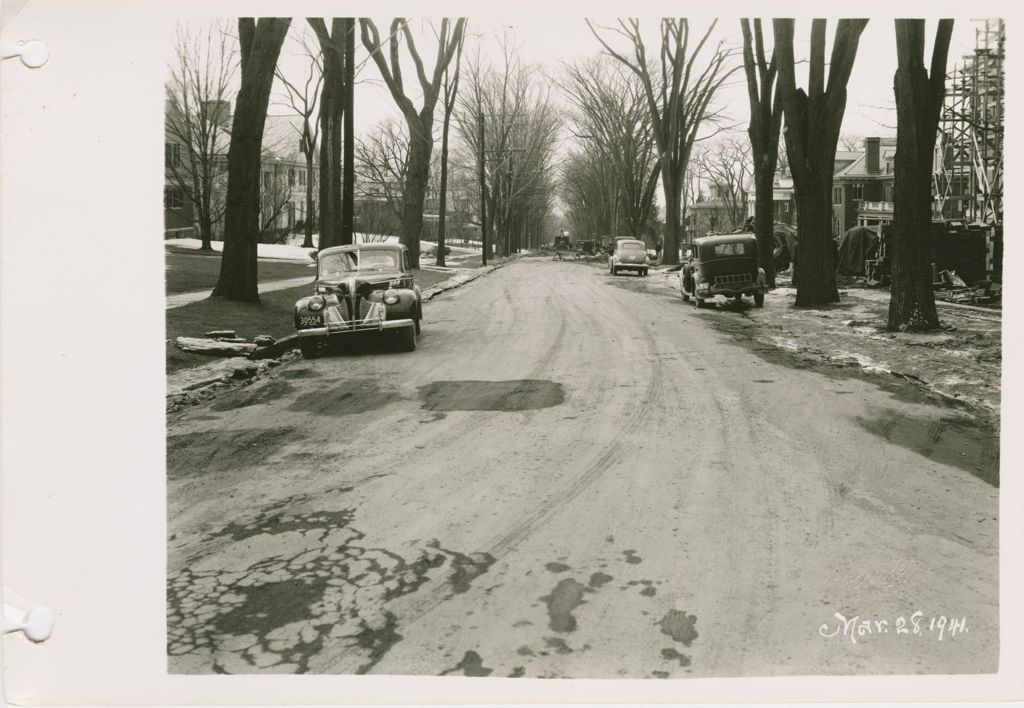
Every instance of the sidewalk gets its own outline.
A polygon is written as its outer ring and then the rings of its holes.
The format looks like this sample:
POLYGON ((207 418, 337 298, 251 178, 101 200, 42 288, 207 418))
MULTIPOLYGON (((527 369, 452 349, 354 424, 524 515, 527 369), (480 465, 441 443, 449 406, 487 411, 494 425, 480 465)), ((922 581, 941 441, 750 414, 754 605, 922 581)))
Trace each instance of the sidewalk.
MULTIPOLYGON (((172 309, 184 306, 210 297, 212 290, 203 290, 194 292, 180 293, 166 296, 166 309, 172 309)), ((303 277, 259 283, 258 290, 260 294, 312 284, 314 278, 307 276, 303 277)))

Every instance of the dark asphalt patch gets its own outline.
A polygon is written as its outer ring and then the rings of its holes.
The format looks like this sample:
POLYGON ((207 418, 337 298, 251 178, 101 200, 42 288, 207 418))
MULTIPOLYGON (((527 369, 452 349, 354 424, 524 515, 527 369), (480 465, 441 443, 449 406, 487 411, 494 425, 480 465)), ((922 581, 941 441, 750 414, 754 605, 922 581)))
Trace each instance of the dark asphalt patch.
POLYGON ((695 626, 697 619, 695 615, 689 615, 684 611, 672 609, 658 622, 662 633, 669 636, 675 641, 679 642, 688 647, 699 636, 695 626))
POLYGON ((378 382, 372 379, 351 379, 329 389, 313 391, 298 397, 294 403, 288 407, 288 411, 312 413, 319 415, 341 416, 356 415, 382 408, 400 399, 397 392, 382 388, 378 382))
POLYGON ((558 654, 570 654, 573 650, 568 645, 564 639, 557 637, 546 637, 544 640, 546 646, 554 650, 558 654))
POLYGON ((252 428, 222 431, 208 431, 167 436, 167 477, 174 480, 220 471, 247 468, 264 462, 279 449, 293 440, 301 438, 301 433, 292 427, 252 428))
POLYGON ((326 586, 326 579, 315 578, 292 579, 255 585, 235 590, 245 596, 244 602, 216 618, 212 623, 212 630, 216 633, 243 635, 251 633, 265 635, 275 628, 291 623, 312 618, 310 606, 321 597, 326 586))
POLYGON ((687 667, 691 665, 691 660, 689 656, 682 654, 673 648, 666 648, 661 650, 662 657, 667 660, 678 660, 680 667, 687 667))
POLYGON ((989 426, 965 416, 950 415, 939 417, 910 415, 894 409, 887 409, 872 418, 857 417, 856 421, 861 427, 891 443, 913 451, 930 460, 962 469, 995 487, 999 487, 999 434, 989 426))
POLYGON ((463 676, 472 677, 485 677, 493 673, 493 669, 484 666, 482 658, 479 654, 469 649, 461 660, 454 668, 443 671, 442 676, 454 673, 461 672, 463 676))
POLYGON ((294 388, 286 381, 274 379, 264 383, 258 383, 231 391, 218 397, 210 404, 209 409, 217 411, 227 411, 265 403, 281 398, 291 392, 294 388))
POLYGON ((630 549, 623 551, 625 557, 625 561, 630 564, 639 564, 642 562, 642 558, 638 556, 635 550, 630 549))
POLYGON ((588 584, 591 588, 598 589, 614 579, 612 576, 602 572, 594 572, 590 578, 588 584))
POLYGON ((558 562, 550 562, 545 564, 545 568, 549 571, 555 573, 559 573, 564 572, 571 569, 568 565, 558 562))
POLYGON ((562 404, 566 398, 562 384, 546 380, 522 379, 503 381, 436 381, 419 388, 419 395, 423 402, 422 409, 434 411, 519 411, 546 408, 562 404))
POLYGON ((305 379, 320 378, 321 374, 313 369, 305 368, 301 368, 297 369, 287 369, 280 371, 279 376, 282 378, 291 380, 300 379, 305 379))
POLYGON ((571 632, 576 628, 577 622, 572 613, 583 601, 583 596, 586 588, 574 579, 566 578, 559 582, 549 595, 539 598, 546 603, 549 617, 549 627, 553 630, 559 632, 571 632))

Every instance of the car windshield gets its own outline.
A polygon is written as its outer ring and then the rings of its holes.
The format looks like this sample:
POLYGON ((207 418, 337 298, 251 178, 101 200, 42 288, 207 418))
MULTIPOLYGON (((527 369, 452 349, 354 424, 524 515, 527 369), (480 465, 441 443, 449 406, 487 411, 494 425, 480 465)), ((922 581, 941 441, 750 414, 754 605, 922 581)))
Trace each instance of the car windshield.
POLYGON ((346 251, 327 255, 320 258, 319 277, 335 277, 358 271, 397 270, 398 255, 394 251, 378 249, 365 249, 367 250, 346 251))
POLYGON ((714 256, 733 256, 754 255, 752 242, 743 241, 741 242, 714 243, 712 252, 714 256))

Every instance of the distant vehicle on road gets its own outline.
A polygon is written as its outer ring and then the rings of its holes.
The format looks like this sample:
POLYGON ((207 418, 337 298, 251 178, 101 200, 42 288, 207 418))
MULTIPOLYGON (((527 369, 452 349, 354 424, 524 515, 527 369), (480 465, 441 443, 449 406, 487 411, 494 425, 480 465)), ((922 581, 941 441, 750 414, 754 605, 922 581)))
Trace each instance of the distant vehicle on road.
POLYGON ((571 243, 569 237, 565 236, 556 236, 554 242, 554 249, 557 251, 571 251, 571 243))
POLYGON ((422 297, 410 267, 408 250, 404 245, 375 243, 350 245, 323 249, 317 255, 317 272, 314 295, 300 299, 295 306, 295 325, 302 354, 307 359, 317 355, 321 346, 363 332, 391 334, 402 351, 414 351, 421 327, 422 297))
POLYGON ((623 270, 631 270, 642 276, 647 276, 649 264, 645 245, 642 240, 630 238, 621 238, 616 240, 613 252, 609 258, 609 271, 610 275, 616 275, 623 270))
POLYGON ((693 298, 697 308, 703 307, 706 301, 719 295, 732 297, 739 303, 744 295, 753 295, 755 306, 762 307, 767 289, 766 273, 757 265, 757 241, 753 233, 742 233, 710 236, 694 239, 688 259, 681 270, 680 286, 683 301, 693 298))

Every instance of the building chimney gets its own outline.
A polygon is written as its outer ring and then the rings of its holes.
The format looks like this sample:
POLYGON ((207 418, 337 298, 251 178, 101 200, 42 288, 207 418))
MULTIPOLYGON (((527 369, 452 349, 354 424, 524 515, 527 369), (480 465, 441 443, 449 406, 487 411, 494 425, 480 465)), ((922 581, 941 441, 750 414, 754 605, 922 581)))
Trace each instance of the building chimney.
POLYGON ((869 174, 880 174, 880 138, 876 137, 870 137, 864 139, 866 155, 866 172, 869 174))

